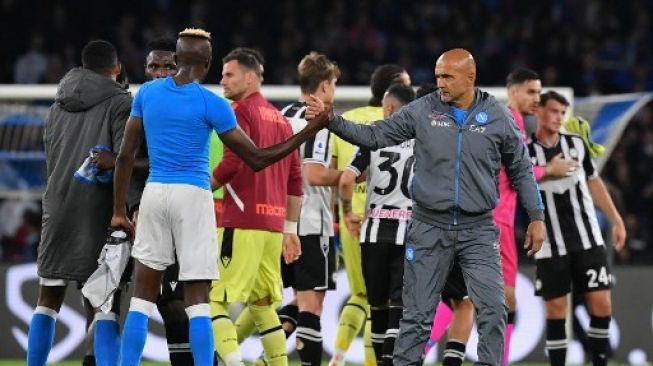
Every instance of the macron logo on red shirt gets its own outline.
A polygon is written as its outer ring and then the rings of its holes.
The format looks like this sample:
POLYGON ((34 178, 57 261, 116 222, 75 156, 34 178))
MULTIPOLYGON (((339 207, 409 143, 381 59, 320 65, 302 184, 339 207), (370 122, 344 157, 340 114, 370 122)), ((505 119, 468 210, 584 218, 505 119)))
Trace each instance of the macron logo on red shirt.
POLYGON ((282 206, 276 206, 267 204, 257 203, 256 206, 256 214, 260 214, 270 216, 284 217, 285 219, 286 213, 286 208, 282 206))

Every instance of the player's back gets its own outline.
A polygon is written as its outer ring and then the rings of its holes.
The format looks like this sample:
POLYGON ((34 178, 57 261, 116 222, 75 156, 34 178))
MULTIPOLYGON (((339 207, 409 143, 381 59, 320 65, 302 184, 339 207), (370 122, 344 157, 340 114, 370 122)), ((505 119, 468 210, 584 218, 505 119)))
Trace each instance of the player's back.
POLYGON ((68 72, 59 84, 56 97, 47 120, 44 137, 48 179, 43 201, 43 224, 39 254, 39 275, 46 277, 72 279, 85 281, 97 266, 96 260, 106 235, 106 227, 111 217, 112 197, 112 185, 101 183, 86 185, 73 178, 75 172, 89 155, 89 150, 97 145, 104 145, 115 153, 119 151, 125 124, 128 117, 131 101, 131 95, 114 81, 93 71, 81 68, 75 68, 68 72), (52 244, 56 250, 47 250, 52 244))
MULTIPOLYGON (((414 140, 411 139, 400 144, 384 148, 370 152, 370 162, 368 170, 368 185, 367 204, 368 208, 375 207, 379 208, 383 206, 402 209, 410 209, 412 206, 411 194, 410 190, 413 174, 413 168, 415 161, 415 157, 413 152, 414 140)), ((404 219, 407 217, 385 217, 388 218, 404 219)))
POLYGON ((177 85, 172 77, 154 80, 143 85, 135 98, 132 115, 142 117, 148 148, 150 163, 150 174, 147 182, 191 184, 209 190, 208 155, 210 133, 213 128, 219 133, 225 132, 235 126, 235 118, 227 101, 195 82, 177 85))
POLYGON ((398 145, 387 147, 373 151, 365 149, 360 149, 348 168, 360 175, 366 168, 368 173, 367 182, 367 193, 365 219, 361 228, 361 242, 391 242, 397 244, 404 244, 406 224, 411 217, 412 209, 411 188, 415 158, 413 150, 415 140, 408 140, 398 145))

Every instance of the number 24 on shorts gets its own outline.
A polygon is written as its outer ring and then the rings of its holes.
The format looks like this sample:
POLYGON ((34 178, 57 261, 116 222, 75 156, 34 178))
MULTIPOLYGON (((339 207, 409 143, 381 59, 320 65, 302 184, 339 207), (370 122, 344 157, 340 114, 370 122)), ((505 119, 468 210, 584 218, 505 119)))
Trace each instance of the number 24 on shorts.
POLYGON ((596 269, 588 269, 585 274, 589 277, 587 285, 588 288, 595 288, 599 287, 599 282, 606 286, 610 284, 610 277, 605 266, 602 266, 598 272, 596 269))

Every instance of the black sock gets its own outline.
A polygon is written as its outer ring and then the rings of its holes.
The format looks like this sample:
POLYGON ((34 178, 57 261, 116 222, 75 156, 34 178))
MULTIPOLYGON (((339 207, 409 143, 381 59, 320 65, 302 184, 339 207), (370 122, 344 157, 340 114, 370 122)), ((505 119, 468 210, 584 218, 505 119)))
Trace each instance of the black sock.
POLYGON ((567 350, 567 341, 565 325, 565 319, 547 319, 547 329, 546 348, 551 366, 563 366, 565 365, 567 350))
MULTIPOLYGON (((403 309, 398 307, 393 307, 388 310, 388 317, 387 328, 385 336, 385 340, 383 346, 382 359, 383 357, 383 366, 393 366, 393 355, 395 342, 399 331, 399 323, 401 319, 403 309)), ((377 365, 381 366, 381 364, 377 365)))
POLYGON ((94 355, 87 355, 85 356, 84 356, 82 364, 84 366, 96 366, 96 360, 94 355))
POLYGON ((513 312, 508 312, 507 316, 507 320, 506 325, 513 324, 514 326, 516 317, 516 311, 511 311, 513 312))
POLYGON ((184 312, 179 314, 175 313, 174 316, 169 312, 163 317, 165 329, 170 361, 171 366, 193 366, 194 364, 192 353, 189 342, 189 321, 186 315, 184 310, 184 312))
POLYGON ((309 366, 320 366, 322 358, 322 339, 320 317, 315 314, 308 312, 300 312, 298 315, 297 329, 296 330, 297 348, 302 365, 309 366))
POLYGON ((383 350, 386 334, 386 332, 388 325, 389 309, 370 309, 371 329, 371 341, 374 351, 377 362, 377 366, 382 364, 383 350))
POLYGON ((607 366, 609 341, 609 326, 611 318, 610 316, 606 317, 598 317, 591 315, 590 326, 587 332, 588 338, 588 344, 592 354, 592 362, 594 366, 607 366))
POLYGON ((460 366, 464 360, 465 354, 466 344, 460 342, 455 340, 447 341, 446 347, 443 353, 443 366, 460 366))
POLYGON ((287 339, 292 335, 295 330, 297 326, 297 320, 299 311, 297 305, 290 304, 285 306, 278 310, 278 315, 287 339))

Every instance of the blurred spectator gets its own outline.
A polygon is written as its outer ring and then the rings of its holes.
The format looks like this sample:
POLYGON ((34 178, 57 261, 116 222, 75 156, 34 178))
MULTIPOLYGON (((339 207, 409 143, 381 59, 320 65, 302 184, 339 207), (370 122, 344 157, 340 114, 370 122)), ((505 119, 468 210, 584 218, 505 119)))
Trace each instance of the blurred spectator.
POLYGON ((9 200, 0 201, 0 233, 0 247, 2 261, 16 263, 36 260, 35 255, 40 236, 41 220, 40 203, 31 201, 9 199, 9 200))
POLYGON ((14 82, 22 84, 35 84, 41 82, 43 75, 48 67, 48 61, 46 56, 43 52, 43 37, 39 34, 32 36, 29 49, 22 55, 17 58, 14 68, 14 82))

